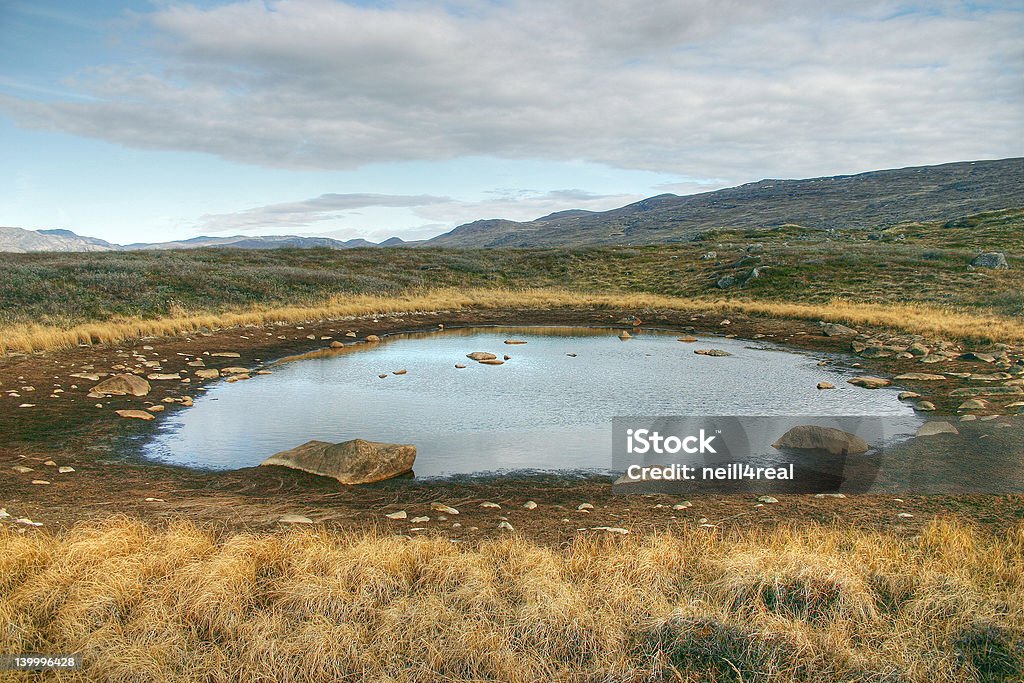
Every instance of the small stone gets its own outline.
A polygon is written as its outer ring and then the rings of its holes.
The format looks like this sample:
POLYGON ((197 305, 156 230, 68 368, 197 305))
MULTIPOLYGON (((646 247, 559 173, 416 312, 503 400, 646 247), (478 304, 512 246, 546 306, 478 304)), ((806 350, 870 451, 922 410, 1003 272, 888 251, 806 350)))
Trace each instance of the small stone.
POLYGON ((26 466, 21 465, 17 465, 10 468, 14 471, 22 474, 32 472, 34 471, 34 469, 26 466))
POLYGON ((757 500, 761 503, 769 504, 778 503, 778 500, 772 496, 766 495, 760 496, 757 500))
POLYGON ((209 354, 213 357, 235 358, 239 358, 241 354, 234 352, 217 352, 209 354))
POLYGON ((279 518, 279 523, 296 524, 310 524, 315 523, 311 519, 305 516, 294 514, 286 514, 279 518))
POLYGON ((506 340, 505 339, 504 344, 512 345, 516 345, 527 344, 527 341, 519 340, 506 340))
POLYGON ((846 498, 845 494, 839 493, 819 493, 815 494, 815 498, 827 498, 825 497, 834 498, 846 498))
POLYGON ((692 507, 692 503, 689 501, 685 501, 685 502, 673 505, 672 509, 677 511, 686 509, 692 507))
POLYGON ((566 356, 571 357, 577 357, 577 354, 575 353, 567 353, 566 356))
POLYGON ((913 518, 914 516, 913 514, 904 512, 902 512, 897 514, 898 519, 899 518, 913 518))
POLYGON ((926 401, 919 401, 914 407, 915 410, 921 412, 930 412, 936 410, 936 406, 932 402, 924 400, 926 401))
POLYGON ((433 502, 435 503, 431 503, 431 509, 449 515, 456 515, 460 514, 458 510, 454 508, 444 504, 437 502, 433 502))
POLYGON ((143 502, 165 502, 165 500, 161 498, 150 497, 146 497, 143 502))
POLYGON ((147 409, 149 412, 156 413, 165 411, 165 406, 160 404, 155 404, 157 405, 148 406, 147 409))
POLYGON ((826 381, 817 383, 817 389, 822 390, 835 389, 834 385, 826 381))
POLYGON ((902 401, 920 398, 921 395, 918 393, 910 391, 903 391, 898 394, 898 399, 902 401))
POLYGON ((419 516, 411 519, 410 522, 416 524, 430 522, 430 516, 419 516))
POLYGON ((388 377, 389 375, 386 373, 382 373, 384 374, 380 374, 377 376, 381 379, 384 379, 388 377))
POLYGON ((39 527, 43 525, 41 522, 36 522, 31 520, 27 518, 19 518, 15 520, 15 523, 24 525, 28 526, 39 527))
POLYGON ((341 342, 336 340, 330 343, 329 347, 333 349, 337 349, 345 347, 343 346, 345 345, 341 342))
POLYGON ((604 531, 609 533, 613 533, 623 535, 629 534, 630 532, 628 529, 617 527, 599 526, 601 527, 593 527, 592 530, 604 531))
POLYGON ((70 473, 74 473, 76 471, 73 467, 67 466, 61 466, 58 468, 58 472, 62 474, 70 473))
POLYGON ((43 463, 45 466, 56 467, 57 465, 58 464, 54 461, 52 460, 48 460, 43 463))
POLYGON ((581 503, 577 508, 577 510, 581 511, 585 511, 594 509, 593 505, 589 503, 581 503))
POLYGON ((405 369, 401 369, 393 372, 394 375, 403 375, 407 374, 407 370, 405 369))
POLYGON ((482 508, 497 509, 501 509, 501 506, 499 504, 491 502, 484 502, 480 504, 481 509, 482 508))
POLYGON ((715 357, 724 357, 734 355, 730 353, 723 350, 717 349, 697 349, 693 352, 698 355, 708 356, 715 357))
POLYGON ((381 339, 379 336, 371 334, 366 336, 365 341, 369 343, 377 343, 381 341, 381 339))
POLYGON ((463 369, 467 367, 465 364, 460 363, 456 363, 455 366, 456 369, 463 369))
POLYGON ((530 510, 537 508, 537 503, 531 500, 524 503, 523 508, 530 510))
POLYGON ((393 520, 402 520, 407 519, 408 516, 405 510, 395 512, 391 513, 385 515, 386 518, 393 520))
POLYGON ((51 482, 47 480, 43 480, 38 479, 30 481, 34 485, 50 485, 51 482))
POLYGON ((513 526, 509 522, 505 521, 501 521, 498 525, 499 529, 510 531, 514 531, 513 526))
POLYGON ((699 340, 695 337, 689 336, 685 337, 681 337, 677 339, 677 341, 685 343, 693 343, 698 341, 699 340))

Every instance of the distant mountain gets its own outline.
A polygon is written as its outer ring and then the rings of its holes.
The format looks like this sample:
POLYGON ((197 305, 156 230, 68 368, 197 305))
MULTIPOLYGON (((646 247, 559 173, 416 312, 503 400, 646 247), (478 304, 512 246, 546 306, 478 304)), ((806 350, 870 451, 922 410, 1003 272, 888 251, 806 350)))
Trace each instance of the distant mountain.
POLYGON ((108 251, 117 248, 102 241, 91 238, 82 238, 69 231, 57 230, 33 231, 15 227, 0 227, 0 252, 29 252, 36 251, 69 252, 108 251))
POLYGON ((745 229, 797 224, 812 229, 875 229, 907 221, 946 220, 983 211, 1024 206, 1024 157, 993 161, 964 162, 799 180, 764 180, 731 188, 687 196, 663 194, 606 212, 562 211, 528 222, 492 219, 470 222, 420 244, 427 247, 570 247, 588 245, 631 245, 664 243, 688 240, 706 230, 723 227, 745 229))
POLYGON ((263 236, 197 237, 184 240, 156 243, 136 243, 125 245, 113 244, 100 239, 81 236, 67 229, 51 229, 34 231, 13 227, 0 227, 0 252, 34 252, 39 251, 62 252, 165 250, 208 248, 269 249, 284 248, 320 248, 343 249, 382 246, 392 247, 412 245, 416 242, 404 242, 395 236, 378 245, 363 239, 341 241, 323 237, 277 236, 263 236))
POLYGON ((707 230, 718 228, 750 229, 795 224, 811 229, 877 229, 903 222, 948 220, 989 210, 1024 207, 1024 157, 1000 160, 964 162, 798 180, 763 180, 731 188, 687 196, 662 194, 610 211, 594 212, 577 209, 556 212, 529 222, 489 219, 470 222, 429 240, 405 242, 396 236, 377 244, 361 239, 342 241, 324 237, 276 236, 199 237, 176 241, 119 245, 58 229, 32 231, 14 227, 0 228, 0 252, 147 250, 190 249, 209 247, 249 249, 300 248, 417 247, 486 248, 572 247, 594 245, 638 245, 686 241, 707 230))

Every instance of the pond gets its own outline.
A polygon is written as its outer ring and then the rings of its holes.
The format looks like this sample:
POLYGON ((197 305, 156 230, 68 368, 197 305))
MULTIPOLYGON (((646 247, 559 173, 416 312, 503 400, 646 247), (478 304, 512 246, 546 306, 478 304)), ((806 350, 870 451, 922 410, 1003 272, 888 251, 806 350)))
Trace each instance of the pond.
POLYGON ((272 373, 233 383, 216 382, 192 406, 168 416, 142 450, 147 458, 196 468, 229 469, 255 466, 270 455, 313 439, 334 442, 356 438, 417 445, 415 473, 419 478, 518 471, 608 471, 611 466, 612 419, 620 415, 862 415, 914 417, 912 408, 898 401, 895 389, 864 390, 845 384, 857 371, 837 365, 818 366, 821 357, 748 340, 701 336, 696 344, 679 342, 679 332, 635 331, 633 339, 619 340, 619 330, 588 328, 493 327, 395 335, 378 344, 357 344, 272 364, 272 373), (478 350, 512 357, 502 365, 482 365, 465 357, 478 350), (733 354, 725 358, 696 355, 695 349, 717 348, 733 354), (820 381, 832 382, 837 390, 817 390, 820 381), (527 344, 505 345, 508 339, 524 340, 527 344))

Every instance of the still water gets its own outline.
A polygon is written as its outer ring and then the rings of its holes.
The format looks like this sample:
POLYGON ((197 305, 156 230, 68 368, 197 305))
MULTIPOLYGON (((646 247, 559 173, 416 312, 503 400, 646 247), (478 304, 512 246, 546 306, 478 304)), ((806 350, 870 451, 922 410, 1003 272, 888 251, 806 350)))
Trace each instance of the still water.
POLYGON ((898 402, 896 389, 863 390, 845 383, 856 371, 816 365, 821 357, 744 340, 702 336, 697 343, 679 343, 677 333, 643 331, 624 342, 609 328, 521 328, 482 328, 393 336, 376 345, 359 344, 270 365, 272 373, 233 383, 216 383, 189 408, 167 416, 157 434, 142 449, 147 458, 198 468, 231 469, 257 465, 270 455, 313 439, 338 442, 355 438, 417 445, 416 476, 427 477, 529 470, 538 471, 607 471, 611 466, 612 419, 619 415, 844 415, 913 416, 912 408, 898 402), (511 356, 502 366, 481 365, 465 357, 476 350, 511 356), (708 358, 692 351, 705 348, 723 349, 733 356, 708 358), (819 381, 830 381, 838 389, 821 391, 815 387, 819 381), (505 339, 526 340, 526 345, 505 345, 505 339))

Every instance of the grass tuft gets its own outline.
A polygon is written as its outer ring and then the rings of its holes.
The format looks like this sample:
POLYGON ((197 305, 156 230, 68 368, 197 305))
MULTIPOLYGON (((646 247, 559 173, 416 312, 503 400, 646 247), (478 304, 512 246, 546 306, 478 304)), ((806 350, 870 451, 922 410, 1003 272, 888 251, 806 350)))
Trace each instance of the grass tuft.
POLYGON ((996 536, 950 520, 933 523, 917 539, 832 526, 739 531, 727 536, 694 531, 606 540, 582 539, 563 549, 544 548, 515 535, 462 548, 442 536, 415 539, 377 534, 352 535, 315 528, 274 533, 223 535, 182 522, 160 530, 122 517, 53 535, 0 529, 0 652, 82 652, 86 668, 60 678, 69 681, 277 681, 284 683, 327 680, 448 681, 767 681, 787 683, 833 680, 913 682, 1020 681, 1024 635, 1024 528, 996 536))

